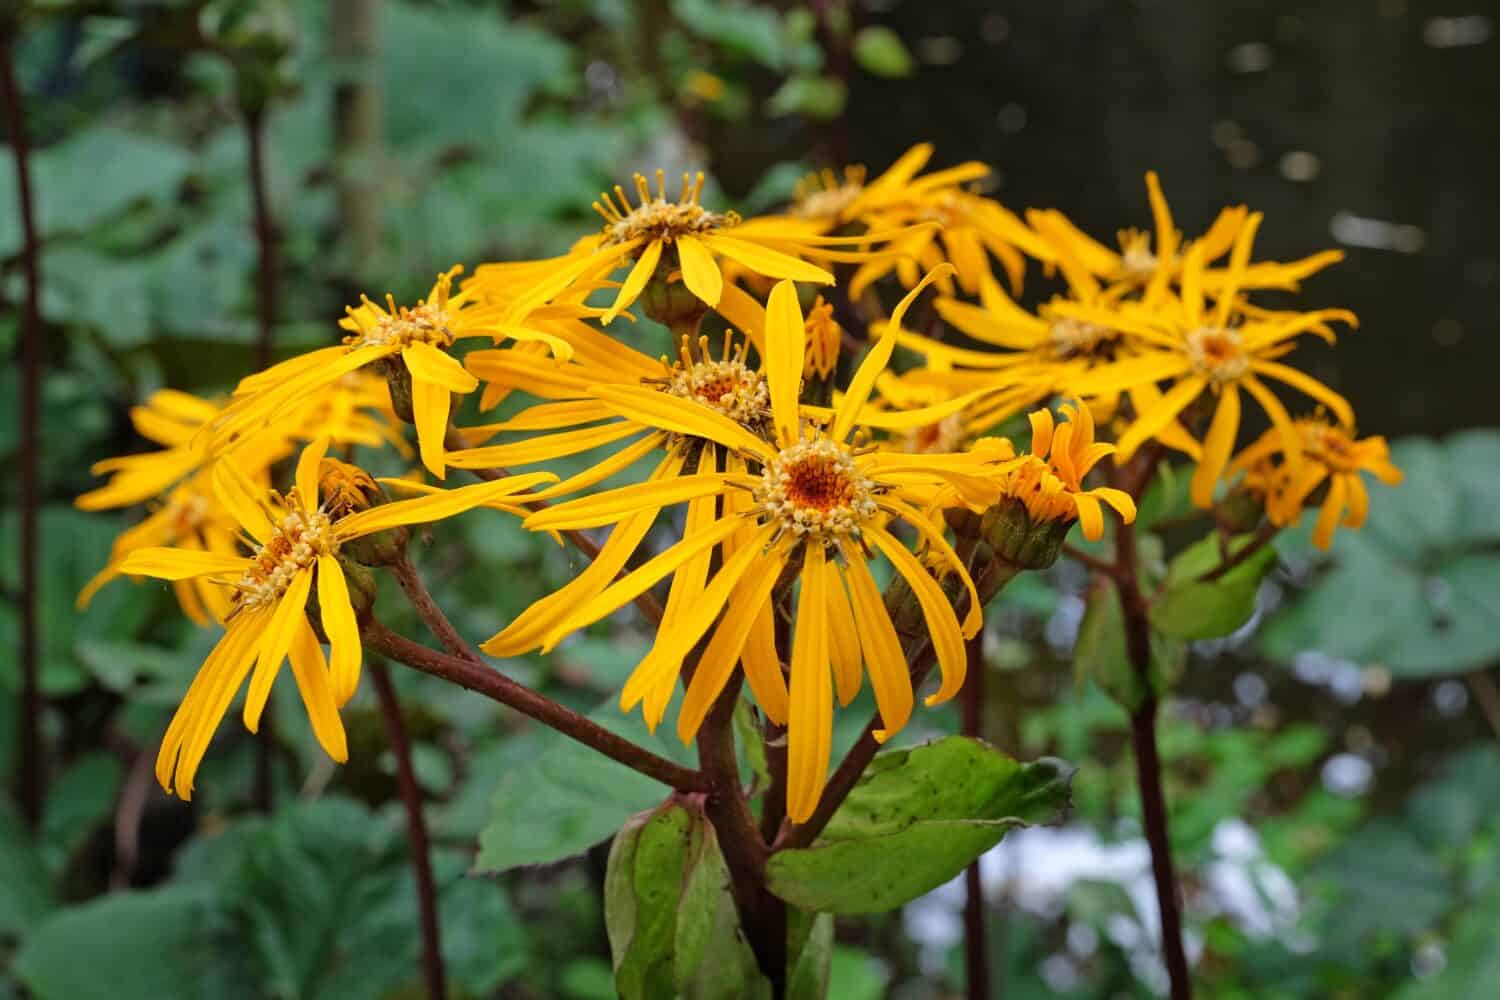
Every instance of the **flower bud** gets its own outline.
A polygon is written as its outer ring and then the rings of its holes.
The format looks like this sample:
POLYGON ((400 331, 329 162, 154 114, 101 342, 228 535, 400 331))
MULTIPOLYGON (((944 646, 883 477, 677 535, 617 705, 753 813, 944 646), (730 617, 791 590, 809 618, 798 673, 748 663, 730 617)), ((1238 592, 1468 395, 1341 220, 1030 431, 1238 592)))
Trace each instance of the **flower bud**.
MULTIPOLYGON (((389 498, 379 484, 361 468, 335 459, 325 458, 319 468, 319 484, 323 508, 334 521, 389 502, 389 498)), ((341 555, 366 566, 390 565, 403 557, 408 538, 408 529, 404 526, 396 526, 346 541, 341 545, 341 555)))
POLYGON ((384 358, 373 365, 374 369, 386 379, 393 411, 398 418, 407 424, 414 424, 412 378, 410 372, 399 358, 384 358))
POLYGON ((700 323, 708 308, 681 280, 671 281, 660 267, 647 284, 639 299, 646 316, 666 326, 672 331, 674 342, 683 336, 696 337, 700 323))
POLYGON ((1012 498, 1004 498, 985 511, 981 523, 981 535, 999 557, 1023 569, 1037 570, 1049 567, 1058 557, 1064 540, 1073 522, 1066 520, 1045 520, 1034 523, 1022 501, 1012 498))

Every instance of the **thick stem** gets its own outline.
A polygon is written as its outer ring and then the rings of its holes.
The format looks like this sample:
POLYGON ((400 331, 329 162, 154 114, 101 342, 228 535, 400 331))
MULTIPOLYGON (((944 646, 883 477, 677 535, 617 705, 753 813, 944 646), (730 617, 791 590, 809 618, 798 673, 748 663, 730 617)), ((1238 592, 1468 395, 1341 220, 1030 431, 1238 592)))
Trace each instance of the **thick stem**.
POLYGON ((413 767, 410 742, 397 696, 386 665, 380 662, 370 662, 370 673, 396 763, 398 787, 406 815, 412 862, 417 891, 422 940, 423 969, 429 1000, 446 1000, 445 972, 441 949, 436 887, 432 869, 428 834, 424 813, 422 792, 413 767))
POLYGON ((731 887, 741 919, 741 925, 762 973, 769 979, 774 997, 783 997, 786 989, 787 941, 787 917, 785 903, 769 892, 765 885, 764 868, 768 852, 749 807, 740 778, 734 743, 733 714, 742 681, 738 674, 725 687, 701 727, 698 739, 700 766, 711 787, 705 805, 731 877, 731 887))
MULTIPOLYGON (((964 915, 965 937, 965 960, 968 1000, 988 1000, 990 992, 986 906, 983 894, 980 859, 976 858, 965 870, 966 901, 964 915)), ((982 630, 966 642, 967 673, 961 695, 962 731, 965 736, 978 739, 984 736, 985 684, 985 663, 983 653, 984 632, 982 630)))
POLYGON ((45 795, 46 776, 41 724, 44 705, 39 684, 39 627, 37 603, 40 550, 39 511, 40 398, 44 351, 40 309, 40 243, 35 221, 30 169, 30 151, 21 91, 15 70, 13 51, 19 27, 11 16, 0 25, 0 76, 6 128, 13 154, 23 239, 21 255, 24 289, 20 344, 20 433, 16 461, 20 573, 17 609, 20 620, 20 666, 22 685, 18 739, 18 797, 23 817, 34 829, 40 823, 45 795))
POLYGON ((1131 714, 1131 733, 1146 836, 1150 850, 1159 911, 1164 964, 1169 974, 1171 1000, 1190 1000, 1192 985, 1182 939, 1181 904, 1173 862, 1156 732, 1158 703, 1151 677, 1151 637, 1147 605, 1139 583, 1139 560, 1134 529, 1129 525, 1121 525, 1116 534, 1116 561, 1122 572, 1115 580, 1120 592, 1128 654, 1143 695, 1131 714))
POLYGON ((503 675, 475 662, 425 647, 393 632, 377 621, 370 620, 364 624, 362 636, 369 649, 413 668, 459 685, 507 706, 637 771, 682 792, 708 792, 710 784, 703 775, 644 749, 569 709, 503 675))

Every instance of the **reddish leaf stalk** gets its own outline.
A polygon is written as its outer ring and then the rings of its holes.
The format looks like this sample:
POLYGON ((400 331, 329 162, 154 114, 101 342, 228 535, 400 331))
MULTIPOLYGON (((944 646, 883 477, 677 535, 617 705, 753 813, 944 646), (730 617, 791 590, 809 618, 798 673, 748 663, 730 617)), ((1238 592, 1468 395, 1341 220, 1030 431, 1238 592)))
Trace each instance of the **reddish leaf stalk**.
MULTIPOLYGON (((1156 730, 1159 703, 1151 679, 1151 636, 1147 602, 1140 586, 1140 562, 1133 525, 1122 525, 1117 529, 1115 565, 1120 569, 1114 580, 1121 600, 1128 655, 1144 696, 1131 713, 1131 735, 1146 836, 1150 850, 1159 911, 1164 964, 1169 974, 1171 1000, 1190 1000, 1192 993, 1191 977, 1183 945, 1181 903, 1172 855, 1156 730)), ((1116 480, 1136 497, 1151 479, 1160 450, 1142 454, 1135 469, 1127 469, 1116 480)))
POLYGON ((364 624, 363 638, 369 649, 413 668, 459 685, 507 706, 637 771, 682 792, 708 792, 710 784, 703 775, 640 747, 573 711, 489 668, 465 659, 420 645, 392 631, 378 621, 371 620, 364 624))
POLYGON ((14 160, 23 237, 21 260, 25 288, 20 341, 20 438, 17 451, 18 519, 20 567, 20 584, 17 601, 20 624, 20 665, 22 685, 18 739, 18 798, 23 817, 33 829, 40 824, 45 797, 46 765, 40 725, 44 706, 39 683, 40 640, 37 603, 40 550, 39 512, 40 398, 44 352, 40 310, 40 243, 35 219, 30 170, 30 152, 23 101, 12 55, 19 28, 12 16, 0 23, 0 80, 6 125, 14 160))
POLYGON ((446 997, 445 972, 442 954, 436 889, 431 863, 429 839, 424 813, 422 792, 413 767, 410 742, 397 696, 386 664, 372 661, 370 673, 396 763, 398 787, 406 815, 412 862, 418 896, 422 943, 423 972, 429 1000, 442 1000, 446 997))

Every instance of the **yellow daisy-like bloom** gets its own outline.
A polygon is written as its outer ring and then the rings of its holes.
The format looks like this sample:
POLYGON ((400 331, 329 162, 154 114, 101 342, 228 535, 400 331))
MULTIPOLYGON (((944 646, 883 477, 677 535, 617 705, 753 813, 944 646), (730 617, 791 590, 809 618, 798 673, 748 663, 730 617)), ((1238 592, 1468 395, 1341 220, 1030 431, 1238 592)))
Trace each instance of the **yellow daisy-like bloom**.
POLYGON ((398 306, 389 295, 383 308, 366 297, 358 308, 350 307, 340 325, 348 332, 343 345, 316 350, 281 363, 241 381, 234 401, 212 424, 212 448, 218 452, 246 433, 282 418, 288 408, 331 386, 348 374, 369 365, 384 364, 386 373, 400 380, 409 379, 411 420, 416 428, 421 459, 428 470, 441 479, 445 472, 444 443, 453 393, 468 394, 478 383, 448 351, 458 339, 486 336, 496 341, 506 337, 539 341, 566 353, 567 345, 549 335, 500 318, 500 310, 475 304, 468 291, 452 293, 452 280, 463 268, 457 266, 440 275, 429 294, 412 307, 398 306))
MULTIPOLYGON (((1118 232, 1119 251, 1111 250, 1076 227, 1062 212, 1055 210, 1029 210, 1026 217, 1032 228, 1060 253, 1064 253, 1093 276, 1111 285, 1147 289, 1148 302, 1173 282, 1183 279, 1188 254, 1195 249, 1201 254, 1204 267, 1198 280, 1211 291, 1230 278, 1229 271, 1208 269, 1206 265, 1228 254, 1252 216, 1244 205, 1224 208, 1200 239, 1188 243, 1176 226, 1156 173, 1152 171, 1145 176, 1154 223, 1154 235, 1134 228, 1118 232)), ((1265 288, 1294 289, 1301 280, 1344 258, 1342 251, 1325 251, 1291 263, 1259 262, 1245 266, 1233 280, 1238 288, 1265 288)))
POLYGON ((1114 445, 1094 440, 1095 426, 1088 406, 1065 405, 1061 408, 1065 421, 1058 425, 1049 409, 1036 410, 1028 415, 1032 431, 1031 452, 1005 471, 1000 494, 1023 503, 1032 522, 1079 521, 1086 539, 1096 541, 1102 537, 1104 524, 1101 501, 1114 509, 1128 525, 1134 521, 1137 509, 1129 493, 1109 487, 1083 488, 1082 481, 1096 463, 1116 450, 1114 445))
POLYGON ((247 728, 254 733, 280 665, 290 657, 293 675, 319 742, 335 761, 347 759, 346 739, 338 710, 353 695, 358 681, 362 652, 356 615, 338 555, 341 544, 386 528, 447 518, 480 505, 494 506, 535 484, 556 480, 544 473, 510 478, 372 508, 337 519, 319 499, 319 479, 328 441, 323 438, 303 450, 297 465, 294 488, 285 496, 256 488, 232 462, 220 461, 213 466, 212 487, 218 502, 256 544, 251 557, 186 548, 143 548, 128 554, 119 567, 121 573, 156 577, 170 581, 205 580, 227 589, 231 605, 224 634, 205 661, 168 728, 157 759, 156 775, 163 788, 187 800, 192 795, 193 779, 214 732, 247 676, 251 677, 242 717, 247 728), (327 661, 305 612, 315 584, 321 626, 331 645, 327 661))
MULTIPOLYGON (((727 469, 609 491, 535 513, 525 523, 534 529, 585 528, 620 522, 644 507, 689 503, 684 539, 575 610, 548 639, 549 648, 567 634, 611 613, 672 573, 667 609, 653 648, 629 678, 621 697, 626 711, 644 701, 647 724, 658 725, 675 690, 684 659, 701 638, 712 633, 693 670, 678 720, 678 735, 689 742, 740 661, 757 700, 770 719, 789 727, 788 815, 796 822, 809 817, 820 796, 829 762, 833 697, 846 704, 860 689, 862 665, 868 672, 887 736, 905 725, 914 700, 900 639, 869 568, 870 558, 882 553, 909 584, 925 616, 943 678, 929 704, 952 697, 962 683, 965 666, 963 640, 980 628, 978 599, 966 570, 930 518, 914 505, 945 486, 957 501, 982 506, 994 498, 993 466, 969 456, 917 456, 852 447, 849 440, 876 380, 896 345, 889 335, 875 343, 825 426, 806 422, 797 399, 806 350, 804 320, 789 281, 775 287, 768 304, 766 369, 775 438, 769 442, 727 418, 670 395, 611 397, 612 404, 664 429, 714 440, 730 452, 727 469), (938 580, 886 525, 891 518, 908 523, 940 564, 957 574, 969 594, 970 608, 961 625, 938 580), (773 591, 786 570, 801 580, 793 626, 789 688, 775 653, 773 591), (709 575, 715 548, 725 557, 717 573, 709 575)), ((921 288, 920 284, 898 308, 895 323, 921 288)))
MULTIPOLYGON (((967 191, 962 185, 985 178, 991 171, 986 165, 972 161, 919 177, 933 153, 932 145, 924 142, 911 148, 881 175, 866 184, 862 168, 847 168, 842 179, 829 170, 800 184, 790 211, 793 217, 821 222, 828 229, 841 231, 862 228, 869 232, 889 233, 905 228, 909 233, 893 239, 887 252, 862 263, 850 280, 850 297, 858 299, 871 284, 894 270, 905 288, 913 287, 922 275, 944 261, 953 264, 961 288, 976 295, 984 276, 992 276, 990 257, 998 259, 1014 287, 1019 287, 1025 270, 1024 254, 1051 261, 1051 250, 1015 215, 996 202, 967 191)), ((952 283, 945 276, 939 286, 952 295, 952 283)))
POLYGON ((1398 485, 1403 479, 1402 471, 1390 462, 1388 445, 1384 437, 1357 438, 1353 432, 1320 416, 1296 419, 1293 424, 1303 458, 1300 473, 1295 474, 1285 458, 1289 446, 1282 430, 1273 427, 1235 458, 1230 472, 1246 472, 1246 486, 1264 497, 1267 516, 1277 526, 1294 525, 1320 489, 1324 492, 1312 542, 1326 551, 1339 524, 1358 530, 1366 521, 1369 499, 1361 473, 1368 473, 1387 485, 1398 485))
POLYGON ((1261 215, 1253 212, 1237 235, 1227 276, 1212 308, 1205 304, 1203 281, 1204 250, 1196 243, 1184 263, 1181 296, 1166 295, 1152 307, 1127 303, 1113 309, 1079 306, 1071 311, 1077 318, 1118 329, 1138 347, 1138 354, 1098 368, 1076 380, 1071 389, 1082 396, 1109 396, 1127 390, 1150 389, 1149 397, 1135 397, 1137 418, 1117 440, 1121 457, 1128 460, 1141 445, 1172 424, 1189 405, 1205 394, 1217 398, 1191 485, 1192 502, 1201 507, 1211 506, 1215 486, 1229 461, 1240 423, 1240 390, 1244 390, 1258 403, 1287 441, 1286 457, 1295 475, 1300 475, 1301 442, 1283 405, 1262 379, 1280 381, 1326 405, 1345 427, 1353 424, 1353 412, 1346 400, 1309 376, 1276 360, 1293 348, 1294 339, 1308 331, 1333 340, 1327 324, 1336 321, 1357 325, 1353 313, 1334 308, 1306 313, 1270 313, 1245 309, 1238 297, 1261 215), (1157 396, 1154 384, 1172 379, 1171 388, 1157 396))
POLYGON ((684 175, 676 200, 669 198, 663 171, 657 170, 654 194, 645 176, 635 175, 636 205, 620 185, 593 204, 606 223, 599 235, 579 242, 569 254, 547 261, 481 267, 476 274, 477 285, 511 284, 528 277, 530 288, 514 298, 511 308, 523 313, 551 300, 581 280, 607 274, 631 260, 635 261, 602 319, 607 324, 640 296, 655 275, 678 276, 692 295, 745 330, 738 314, 753 306, 753 299, 731 282, 726 282, 719 261, 724 259, 748 273, 768 278, 833 284, 833 275, 812 260, 866 259, 874 254, 866 249, 838 250, 842 246, 860 247, 892 235, 869 233, 859 237, 824 236, 818 227, 790 217, 743 220, 734 212, 715 212, 700 204, 704 174, 684 175))

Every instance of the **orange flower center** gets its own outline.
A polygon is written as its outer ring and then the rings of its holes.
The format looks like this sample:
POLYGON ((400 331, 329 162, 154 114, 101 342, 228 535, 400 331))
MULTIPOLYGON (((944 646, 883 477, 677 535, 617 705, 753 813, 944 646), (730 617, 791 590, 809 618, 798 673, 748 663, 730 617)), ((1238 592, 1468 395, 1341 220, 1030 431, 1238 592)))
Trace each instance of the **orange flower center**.
POLYGON ((877 486, 860 472, 849 448, 826 437, 799 442, 781 451, 765 468, 753 493, 762 511, 781 521, 783 528, 799 538, 811 536, 829 545, 845 537, 858 538, 861 524, 877 513, 877 486))
POLYGON ((1249 369, 1249 359, 1243 349, 1241 335, 1238 330, 1230 328, 1206 327, 1192 331, 1187 336, 1187 352, 1196 372, 1220 384, 1232 381, 1244 375, 1249 369))
POLYGON ((339 545, 333 535, 329 516, 320 510, 309 513, 302 509, 295 488, 283 502, 287 511, 275 526, 272 537, 257 549, 253 556, 253 562, 236 584, 238 606, 255 608, 268 606, 283 595, 297 573, 313 567, 320 556, 335 554, 339 545))

